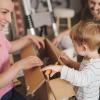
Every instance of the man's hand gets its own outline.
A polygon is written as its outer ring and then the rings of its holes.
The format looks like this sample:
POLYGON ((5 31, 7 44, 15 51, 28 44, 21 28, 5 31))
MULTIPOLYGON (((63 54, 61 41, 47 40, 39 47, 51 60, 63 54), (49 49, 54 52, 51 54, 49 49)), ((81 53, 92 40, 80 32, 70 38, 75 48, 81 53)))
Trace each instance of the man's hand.
POLYGON ((70 29, 69 29, 65 31, 60 33, 55 39, 54 37, 53 43, 54 45, 58 45, 60 43, 64 36, 68 35, 70 33, 70 29))

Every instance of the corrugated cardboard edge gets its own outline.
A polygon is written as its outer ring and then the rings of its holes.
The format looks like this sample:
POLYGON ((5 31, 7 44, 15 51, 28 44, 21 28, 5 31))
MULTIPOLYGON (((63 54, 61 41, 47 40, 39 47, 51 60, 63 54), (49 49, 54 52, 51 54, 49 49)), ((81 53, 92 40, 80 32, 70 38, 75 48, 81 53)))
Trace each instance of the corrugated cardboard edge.
MULTIPOLYGON (((40 67, 39 67, 34 70, 30 70, 24 71, 25 76, 25 80, 26 86, 29 86, 29 90, 27 90, 27 93, 33 95, 36 90, 45 82, 45 80, 44 76, 42 72, 39 72, 40 67), (39 79, 35 78, 32 77, 37 76, 37 71, 40 78, 39 79), (37 82, 36 83, 36 84, 33 83, 37 82), (31 81, 29 80, 32 79, 31 81)), ((59 53, 60 55, 60 50, 52 44, 49 40, 45 38, 44 40, 46 44, 47 42, 48 47, 50 50, 51 52, 52 50, 55 57, 56 59, 57 57, 57 59, 60 64, 64 64, 62 62, 58 57, 59 53)), ((22 49, 21 56, 23 58, 24 58, 30 55, 37 55, 33 52, 35 52, 32 45, 27 46, 23 51, 22 49)), ((74 95, 74 94, 75 93, 71 94, 74 95)))
MULTIPOLYGON (((24 73, 25 83, 27 88, 28 88, 27 92, 28 94, 32 94, 33 95, 36 90, 45 82, 45 79, 43 73, 39 70, 42 68, 38 67, 33 69, 27 70, 25 70, 24 73)), ((33 47, 33 45, 28 45, 28 46, 24 48, 21 52, 21 58, 23 58, 27 57, 31 55, 35 55, 33 47)))

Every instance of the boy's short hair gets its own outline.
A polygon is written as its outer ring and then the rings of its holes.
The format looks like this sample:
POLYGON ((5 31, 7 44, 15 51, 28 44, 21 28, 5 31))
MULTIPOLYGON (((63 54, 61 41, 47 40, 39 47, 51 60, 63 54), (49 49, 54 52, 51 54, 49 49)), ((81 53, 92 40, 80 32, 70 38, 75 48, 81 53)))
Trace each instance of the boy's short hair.
POLYGON ((84 43, 86 43, 89 47, 92 51, 93 50, 100 47, 100 24, 97 24, 91 21, 90 23, 90 21, 88 22, 84 21, 80 21, 78 24, 73 27, 71 32, 70 35, 72 39, 72 41, 78 43, 76 44, 80 45, 84 43))

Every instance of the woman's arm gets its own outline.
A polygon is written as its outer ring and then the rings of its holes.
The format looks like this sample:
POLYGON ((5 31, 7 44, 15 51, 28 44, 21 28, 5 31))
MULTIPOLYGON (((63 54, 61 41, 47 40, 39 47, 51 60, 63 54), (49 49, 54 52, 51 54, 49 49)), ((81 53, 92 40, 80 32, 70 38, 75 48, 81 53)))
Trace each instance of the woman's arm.
POLYGON ((20 70, 26 70, 34 67, 43 65, 43 63, 38 57, 34 56, 29 56, 31 57, 28 57, 17 62, 8 69, 1 73, 0 74, 0 88, 4 87, 5 85, 12 81, 17 74, 20 70))
MULTIPOLYGON (((71 30, 75 30, 77 26, 81 21, 78 22, 78 23, 74 25, 71 29, 67 29, 59 34, 58 36, 54 38, 53 43, 54 45, 58 45, 61 41, 63 38, 64 37, 65 37, 70 34, 71 30)), ((67 41, 67 40, 66 39, 66 41, 67 41)))
POLYGON ((19 39, 12 42, 11 43, 12 46, 9 52, 12 53, 13 53, 20 50, 26 46, 32 43, 38 47, 36 48, 40 49, 42 46, 44 49, 44 45, 43 38, 36 36, 30 35, 26 35, 28 36, 25 36, 19 39))

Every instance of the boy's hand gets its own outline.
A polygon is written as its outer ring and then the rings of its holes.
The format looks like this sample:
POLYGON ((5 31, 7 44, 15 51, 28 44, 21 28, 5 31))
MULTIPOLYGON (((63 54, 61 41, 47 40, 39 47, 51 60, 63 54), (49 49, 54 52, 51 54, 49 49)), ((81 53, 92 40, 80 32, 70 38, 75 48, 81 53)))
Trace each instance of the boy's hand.
POLYGON ((68 56, 63 52, 62 51, 59 57, 64 64, 70 64, 68 63, 72 60, 68 57, 70 56, 68 56))
POLYGON ((57 65, 50 65, 48 66, 47 66, 43 68, 42 67, 42 71, 45 71, 50 69, 51 70, 53 71, 51 72, 56 72, 54 73, 59 72, 60 72, 62 68, 61 66, 57 65))

